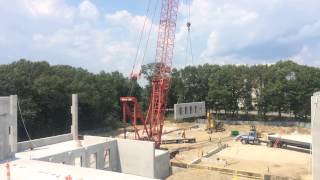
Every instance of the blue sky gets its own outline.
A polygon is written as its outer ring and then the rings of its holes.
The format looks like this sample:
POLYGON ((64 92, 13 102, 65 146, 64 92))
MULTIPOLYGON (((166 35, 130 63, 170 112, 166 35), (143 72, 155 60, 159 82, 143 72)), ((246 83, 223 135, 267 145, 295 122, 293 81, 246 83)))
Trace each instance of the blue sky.
MULTIPOLYGON (((152 21, 153 10, 146 15, 146 8, 149 0, 13 0, 0 0, 0 64, 10 63, 21 58, 36 60, 45 60, 53 64, 66 64, 87 69, 92 72, 98 72, 103 70, 108 72, 118 70, 126 75, 130 73, 135 57, 140 29, 146 19, 146 31, 143 36, 141 49, 138 53, 138 64, 152 62, 154 61, 158 20, 158 16, 152 21), (147 46, 145 59, 142 63, 143 52, 146 46, 147 34, 151 28, 150 42, 147 46)), ((273 63, 279 60, 291 59, 301 64, 320 67, 320 2, 316 0, 261 0, 257 1, 247 0, 191 0, 191 30, 194 58, 192 63, 190 56, 186 56, 187 33, 185 25, 187 21, 187 11, 186 0, 181 0, 178 18, 173 66, 179 68, 189 65, 194 65, 206 63, 219 64, 250 64, 273 63)), ((154 9, 157 0, 151 0, 150 8, 154 9)))

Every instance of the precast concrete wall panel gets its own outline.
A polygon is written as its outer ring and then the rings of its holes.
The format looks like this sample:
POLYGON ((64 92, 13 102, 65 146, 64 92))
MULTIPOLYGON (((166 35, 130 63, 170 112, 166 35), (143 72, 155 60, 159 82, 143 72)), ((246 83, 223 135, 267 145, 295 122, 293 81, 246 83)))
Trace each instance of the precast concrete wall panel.
POLYGON ((121 139, 117 139, 120 164, 120 168, 122 173, 130 174, 147 177, 152 178, 154 178, 155 166, 154 167, 155 161, 154 163, 155 157, 155 146, 154 142, 143 141, 131 140, 121 139))
POLYGON ((206 112, 205 103, 203 100, 203 102, 199 102, 183 103, 175 104, 174 107, 174 119, 177 120, 186 118, 199 117, 206 116, 206 112))
POLYGON ((45 157, 39 158, 37 159, 36 157, 34 160, 44 161, 47 162, 58 163, 70 165, 75 165, 75 159, 80 157, 81 159, 81 165, 82 167, 86 167, 85 164, 85 159, 84 161, 85 155, 85 150, 83 149, 76 149, 71 151, 59 153, 45 157))
POLYGON ((85 135, 87 136, 84 136, 84 144, 83 144, 86 148, 86 167, 89 167, 89 160, 90 154, 95 153, 97 153, 97 164, 97 168, 100 169, 108 170, 117 172, 121 172, 120 166, 119 159, 117 140, 105 137, 89 136, 85 135), (109 150, 109 160, 110 160, 108 168, 105 168, 105 154, 104 154, 106 150, 109 150), (92 142, 98 143, 96 145, 92 145, 92 142))
POLYGON ((312 172, 313 180, 317 180, 320 179, 320 143, 319 139, 320 135, 320 92, 316 92, 311 98, 311 116, 312 136, 312 172))
POLYGON ((17 152, 17 96, 15 95, 10 95, 12 96, 4 97, 0 97, 0 161, 14 156, 15 152, 17 152))
POLYGON ((66 134, 54 136, 38 139, 33 140, 29 141, 25 141, 21 142, 18 143, 18 152, 23 151, 30 149, 30 146, 35 145, 33 146, 40 147, 55 144, 72 140, 73 138, 71 133, 67 134, 66 134))
POLYGON ((155 163, 155 174, 154 178, 159 179, 164 179, 170 176, 170 155, 168 151, 160 150, 156 150, 155 163))
POLYGON ((9 154, 9 137, 8 130, 9 112, 9 98, 7 97, 0 97, 0 136, 0 161, 5 159, 8 158, 9 154))

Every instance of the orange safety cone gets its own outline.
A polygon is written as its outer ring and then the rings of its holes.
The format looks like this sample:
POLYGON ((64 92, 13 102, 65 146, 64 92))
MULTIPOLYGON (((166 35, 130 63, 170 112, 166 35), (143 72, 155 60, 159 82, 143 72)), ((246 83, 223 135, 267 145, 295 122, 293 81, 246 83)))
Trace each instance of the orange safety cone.
POLYGON ((6 166, 6 170, 7 170, 6 174, 7 176, 7 180, 10 180, 11 178, 10 169, 10 165, 8 161, 7 160, 6 166))
POLYGON ((65 177, 65 180, 72 180, 72 179, 71 175, 69 175, 65 177))

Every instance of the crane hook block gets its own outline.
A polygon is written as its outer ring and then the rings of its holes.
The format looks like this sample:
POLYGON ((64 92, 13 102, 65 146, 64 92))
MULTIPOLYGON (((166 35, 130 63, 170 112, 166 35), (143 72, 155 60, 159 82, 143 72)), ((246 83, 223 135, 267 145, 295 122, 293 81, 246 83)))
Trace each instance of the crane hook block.
POLYGON ((190 29, 191 25, 190 21, 189 23, 188 21, 187 24, 188 29, 190 29))
POLYGON ((132 73, 130 77, 132 79, 130 80, 136 81, 140 78, 141 74, 141 72, 137 73, 132 73))

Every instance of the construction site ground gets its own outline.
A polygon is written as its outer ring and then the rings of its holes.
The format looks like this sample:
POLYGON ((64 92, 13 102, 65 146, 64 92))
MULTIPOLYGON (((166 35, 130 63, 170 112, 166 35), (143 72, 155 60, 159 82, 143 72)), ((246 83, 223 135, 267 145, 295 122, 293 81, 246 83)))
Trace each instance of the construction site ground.
MULTIPOLYGON (((196 143, 166 144, 161 145, 161 148, 165 148, 172 152, 178 152, 171 161, 174 162, 189 164, 195 160, 201 158, 201 162, 196 163, 200 165, 239 170, 264 174, 269 174, 289 177, 297 179, 311 179, 311 154, 307 152, 302 152, 294 150, 267 147, 266 144, 254 145, 246 145, 234 140, 230 135, 232 130, 236 130, 242 133, 250 131, 250 125, 224 125, 225 131, 221 132, 215 132, 208 134, 206 130, 206 124, 184 123, 174 123, 166 121, 162 139, 174 139, 181 138, 184 132, 186 138, 196 138, 196 143), (216 149, 219 143, 223 144, 227 144, 228 147, 217 153, 205 158, 202 156, 211 150, 216 149)), ((203 179, 231 179, 234 175, 227 175, 213 171, 201 169, 195 169, 189 168, 178 171, 168 178, 169 180, 182 179, 186 180, 203 179)), ((281 130, 285 134, 310 134, 310 129, 306 128, 269 126, 259 125, 255 127, 264 139, 268 133, 279 133, 281 130)), ((100 135, 123 138, 123 129, 101 134, 100 135)), ((134 138, 134 132, 127 133, 129 138, 134 138)), ((238 177, 238 179, 249 179, 251 178, 238 177)))

